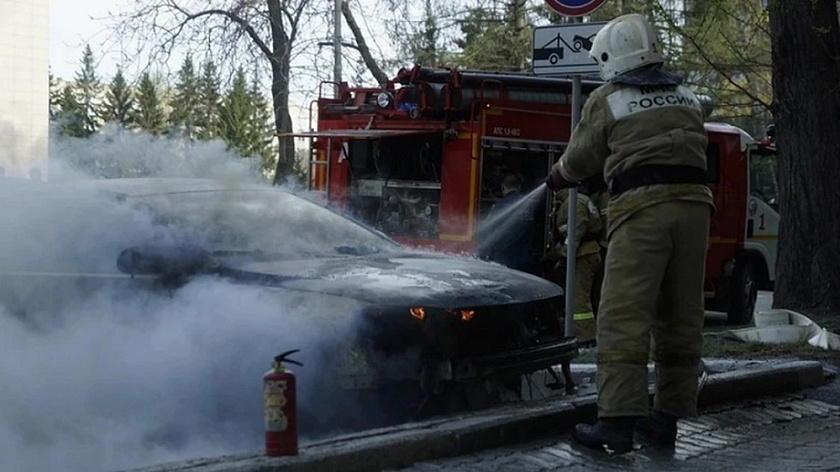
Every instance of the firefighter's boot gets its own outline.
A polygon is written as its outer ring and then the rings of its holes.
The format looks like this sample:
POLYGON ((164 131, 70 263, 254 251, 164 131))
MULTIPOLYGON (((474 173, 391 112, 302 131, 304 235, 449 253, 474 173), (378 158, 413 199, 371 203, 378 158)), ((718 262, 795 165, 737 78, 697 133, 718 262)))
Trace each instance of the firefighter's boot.
POLYGON ((639 421, 636 425, 636 437, 642 445, 652 448, 666 450, 673 450, 675 446, 677 434, 677 417, 655 410, 654 409, 650 416, 639 421))
POLYGON ((602 449, 612 454, 622 454, 631 451, 633 447, 633 441, 634 427, 638 418, 634 417, 614 417, 610 418, 601 418, 595 425, 577 424, 573 433, 573 437, 578 443, 591 448, 602 449))

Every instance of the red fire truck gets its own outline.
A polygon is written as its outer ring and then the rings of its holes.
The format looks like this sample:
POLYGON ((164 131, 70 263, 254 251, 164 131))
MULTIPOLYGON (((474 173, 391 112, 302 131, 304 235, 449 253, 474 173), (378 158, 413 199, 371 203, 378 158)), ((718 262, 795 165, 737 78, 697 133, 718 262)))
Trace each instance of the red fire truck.
POLYGON ((713 191, 716 208, 710 233, 710 244, 706 261, 706 288, 707 306, 727 312, 729 323, 746 324, 752 319, 758 289, 772 290, 774 285, 778 239, 779 219, 776 150, 772 125, 763 139, 756 140, 739 128, 725 124, 707 123, 706 128, 709 139, 707 150, 708 182, 713 191))
MULTIPOLYGON (((381 87, 367 88, 324 82, 321 89, 330 84, 337 91, 329 96, 322 94, 310 106, 311 115, 317 110, 317 129, 285 136, 310 137, 309 189, 319 194, 330 205, 408 245, 450 252, 474 253, 485 234, 479 223, 500 195, 499 180, 511 171, 524 180, 523 192, 542 184, 550 168, 563 152, 570 135, 571 79, 541 77, 529 74, 415 68, 401 70, 395 78, 381 87)), ((707 264, 707 295, 710 305, 724 307, 733 323, 748 322, 759 287, 773 283, 778 219, 775 204, 775 164, 773 143, 755 142, 745 132, 724 124, 709 124, 709 180, 718 210, 714 218, 707 264)), ((547 193, 537 212, 538 237, 532 252, 538 258, 554 244, 551 220, 552 196, 547 193)), ((584 99, 600 82, 582 81, 584 99)))

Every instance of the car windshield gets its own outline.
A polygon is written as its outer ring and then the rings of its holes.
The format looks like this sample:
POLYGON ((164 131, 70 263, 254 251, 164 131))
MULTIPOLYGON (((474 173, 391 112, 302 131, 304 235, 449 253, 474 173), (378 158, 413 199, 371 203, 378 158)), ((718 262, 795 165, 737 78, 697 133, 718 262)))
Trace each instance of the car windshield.
POLYGON ((351 255, 362 255, 396 250, 399 246, 389 239, 328 209, 286 192, 272 189, 258 190, 225 190, 165 193, 138 197, 141 203, 150 207, 156 215, 168 225, 177 225, 196 243, 209 250, 245 252, 257 251, 292 257, 351 255))

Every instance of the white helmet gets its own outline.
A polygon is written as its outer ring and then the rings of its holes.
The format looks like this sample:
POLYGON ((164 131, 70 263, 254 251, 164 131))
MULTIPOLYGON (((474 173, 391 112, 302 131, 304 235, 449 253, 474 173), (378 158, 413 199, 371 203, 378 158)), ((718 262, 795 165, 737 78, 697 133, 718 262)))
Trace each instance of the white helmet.
POLYGON ((602 80, 609 80, 618 75, 647 65, 665 62, 665 57, 662 51, 657 34, 645 17, 639 14, 628 14, 613 19, 600 30, 593 41, 590 51, 590 56, 598 63, 602 80))

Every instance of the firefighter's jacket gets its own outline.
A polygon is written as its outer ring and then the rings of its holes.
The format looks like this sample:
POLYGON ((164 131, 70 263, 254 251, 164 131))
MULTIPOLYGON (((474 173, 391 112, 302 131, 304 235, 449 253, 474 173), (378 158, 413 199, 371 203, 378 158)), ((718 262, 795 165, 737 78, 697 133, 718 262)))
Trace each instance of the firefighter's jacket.
POLYGON ((600 217, 602 228, 599 240, 599 243, 602 248, 606 249, 608 245, 607 235, 608 223, 608 219, 607 215, 610 196, 608 190, 604 189, 593 193, 594 194, 589 195, 589 198, 598 210, 600 217))
MULTIPOLYGON (((576 226, 573 233, 576 241, 576 257, 580 258, 587 255, 600 253, 599 241, 602 236, 603 227, 598 209, 592 201, 585 195, 578 193, 576 213, 576 226)), ((556 256, 563 258, 567 256, 565 240, 569 230, 567 225, 569 206, 568 190, 562 190, 557 193, 560 204, 556 206, 555 222, 560 239, 557 243, 564 243, 556 256)))
MULTIPOLYGON (((701 105, 694 93, 682 85, 648 86, 635 86, 612 82, 601 86, 591 93, 583 108, 580 121, 574 131, 566 150, 554 167, 567 181, 577 182, 603 171, 605 181, 611 188, 616 177, 626 171, 644 165, 681 165, 706 169, 706 157, 704 152, 707 142, 701 105)), ((632 189, 612 197, 609 204, 607 237, 636 211, 667 201, 678 200, 699 201, 714 207, 710 188, 702 184, 671 184, 667 185, 651 185, 632 189)))

